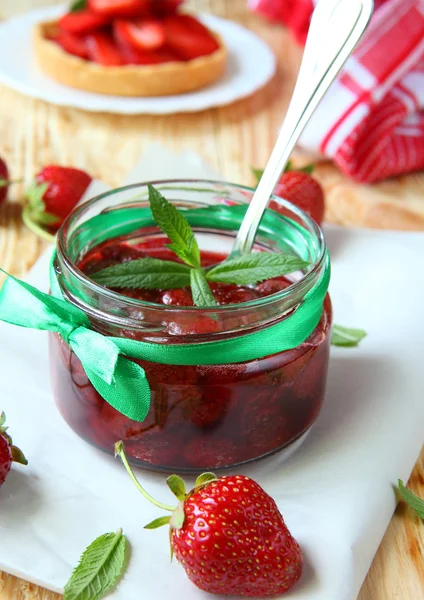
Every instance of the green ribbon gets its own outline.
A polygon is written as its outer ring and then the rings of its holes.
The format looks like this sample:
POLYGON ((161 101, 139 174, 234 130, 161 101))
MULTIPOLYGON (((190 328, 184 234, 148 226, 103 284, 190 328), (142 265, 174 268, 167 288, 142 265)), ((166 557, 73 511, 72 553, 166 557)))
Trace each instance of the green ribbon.
POLYGON ((90 381, 102 397, 114 408, 132 420, 143 422, 150 408, 150 388, 143 368, 130 359, 140 359, 155 363, 177 365, 212 365, 240 363, 264 357, 297 347, 306 340, 318 324, 322 314, 324 299, 328 289, 330 274, 330 260, 326 253, 325 267, 318 283, 308 292, 296 310, 279 322, 254 332, 219 341, 185 344, 159 344, 103 335, 91 329, 91 323, 84 312, 63 298, 53 267, 50 272, 53 297, 14 277, 9 275, 0 293, 0 320, 19 326, 55 332, 59 334, 79 358, 90 381))
POLYGON ((115 408, 131 419, 143 421, 147 415, 150 405, 150 390, 144 369, 125 357, 124 353, 115 342, 116 338, 110 338, 92 330, 90 322, 85 313, 67 301, 53 297, 24 282, 9 275, 0 292, 0 319, 11 324, 23 327, 50 331, 58 333, 77 355, 81 362, 89 380, 102 397, 115 408))

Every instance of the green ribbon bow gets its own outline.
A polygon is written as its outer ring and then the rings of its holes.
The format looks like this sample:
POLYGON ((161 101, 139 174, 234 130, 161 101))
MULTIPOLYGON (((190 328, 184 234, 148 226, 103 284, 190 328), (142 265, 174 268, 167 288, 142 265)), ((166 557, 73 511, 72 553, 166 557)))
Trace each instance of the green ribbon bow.
POLYGON ((18 326, 51 331, 60 334, 79 358, 90 381, 95 388, 106 401, 129 418, 142 422, 147 415, 150 405, 150 389, 144 370, 137 364, 125 357, 123 351, 114 343, 113 339, 92 330, 90 322, 85 313, 67 301, 53 297, 24 282, 9 275, 0 293, 0 319, 18 326))

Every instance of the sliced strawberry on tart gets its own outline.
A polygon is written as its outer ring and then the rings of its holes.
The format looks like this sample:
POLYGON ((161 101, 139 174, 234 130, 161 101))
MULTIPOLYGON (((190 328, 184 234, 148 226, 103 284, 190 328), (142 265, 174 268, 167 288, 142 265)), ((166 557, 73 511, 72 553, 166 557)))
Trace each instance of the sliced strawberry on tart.
POLYGON ((225 67, 227 52, 222 40, 193 16, 180 12, 181 0, 78 0, 69 11, 57 21, 40 23, 36 26, 34 37, 36 59, 41 69, 48 75, 60 83, 87 91, 122 96, 157 96, 179 94, 199 89, 217 80, 223 73, 225 67))

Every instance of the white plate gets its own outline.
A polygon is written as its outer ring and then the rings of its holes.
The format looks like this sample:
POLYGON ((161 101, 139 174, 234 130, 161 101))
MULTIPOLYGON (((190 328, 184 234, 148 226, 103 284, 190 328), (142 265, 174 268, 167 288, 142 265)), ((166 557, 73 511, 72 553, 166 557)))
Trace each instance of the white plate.
POLYGON ((65 7, 48 7, 13 18, 0 24, 0 61, 0 81, 24 94, 62 106, 73 107, 95 112, 107 112, 123 114, 169 114, 179 112, 194 112, 217 106, 228 104, 251 94, 265 85, 274 75, 276 68, 276 59, 269 46, 252 32, 231 21, 210 15, 201 15, 202 22, 221 35, 229 51, 228 65, 225 75, 214 84, 196 92, 167 97, 129 98, 96 94, 77 90, 57 83, 43 75, 35 64, 32 48, 32 28, 35 23, 46 20, 53 20, 65 12, 65 7))

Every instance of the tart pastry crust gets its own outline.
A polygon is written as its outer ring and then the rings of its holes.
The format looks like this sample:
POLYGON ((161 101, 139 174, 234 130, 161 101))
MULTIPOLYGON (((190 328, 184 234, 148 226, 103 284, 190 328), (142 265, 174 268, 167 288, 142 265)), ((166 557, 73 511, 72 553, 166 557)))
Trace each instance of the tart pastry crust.
POLYGON ((217 34, 210 32, 218 41, 220 47, 212 54, 183 62, 176 61, 152 65, 105 66, 79 58, 66 52, 56 43, 50 39, 57 33, 58 26, 56 21, 38 23, 34 29, 34 49, 36 61, 43 72, 56 81, 67 86, 91 92, 109 95, 135 97, 176 95, 196 90, 211 84, 222 76, 226 65, 227 49, 217 34))

